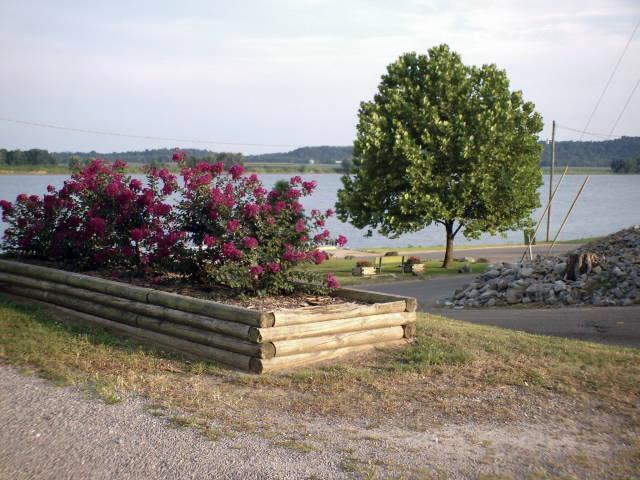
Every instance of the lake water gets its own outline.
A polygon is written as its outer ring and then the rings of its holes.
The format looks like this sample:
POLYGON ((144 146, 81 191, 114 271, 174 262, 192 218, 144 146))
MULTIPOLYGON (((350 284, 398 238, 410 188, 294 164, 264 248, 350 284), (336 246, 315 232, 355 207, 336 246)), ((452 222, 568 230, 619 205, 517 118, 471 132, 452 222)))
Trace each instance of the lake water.
MULTIPOLYGON (((604 235, 640 222, 640 175, 593 175, 576 205, 559 239, 569 239, 604 235)), ((431 226, 419 232, 403 235, 396 239, 389 239, 375 232, 372 237, 365 237, 366 230, 361 231, 332 217, 327 225, 333 235, 344 234, 349 240, 348 246, 355 249, 370 247, 394 247, 443 245, 444 241, 444 229, 438 226, 431 226)), ((43 195, 48 184, 60 187, 68 176, 64 175, 1 175, 0 180, 0 199, 13 201, 19 193, 43 195)), ((306 209, 317 208, 323 210, 334 207, 338 190, 341 186, 340 175, 334 174, 302 175, 307 180, 317 180, 318 188, 312 197, 304 199, 306 209)), ((580 175, 566 176, 554 200, 551 233, 552 239, 585 177, 580 175)), ((486 235, 475 241, 468 241, 460 233, 456 239, 456 244, 503 243, 521 243, 523 239, 522 232, 511 232, 503 237, 486 235)), ((267 187, 272 185, 278 180, 292 176, 281 174, 261 174, 261 178, 267 187)), ((540 189, 543 206, 548 196, 548 189, 546 185, 540 189)), ((546 230, 546 219, 536 238, 543 240, 546 230)), ((0 235, 7 226, 0 222, 0 235)), ((532 216, 537 221, 542 208, 532 216)))

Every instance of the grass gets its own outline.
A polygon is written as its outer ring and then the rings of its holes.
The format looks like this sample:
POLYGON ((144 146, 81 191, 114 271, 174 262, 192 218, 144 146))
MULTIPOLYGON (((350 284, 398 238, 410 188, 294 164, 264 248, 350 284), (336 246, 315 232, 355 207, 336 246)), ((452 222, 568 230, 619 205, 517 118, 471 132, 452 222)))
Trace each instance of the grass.
MULTIPOLYGON (((274 415, 340 416, 368 421, 373 424, 388 421, 399 422, 414 430, 433 423, 434 418, 476 418, 483 421, 506 421, 518 419, 532 403, 547 409, 548 401, 569 401, 576 410, 597 401, 605 411, 621 413, 638 422, 637 399, 640 392, 640 350, 528 334, 461 322, 424 314, 419 314, 417 340, 405 349, 380 351, 329 366, 312 367, 288 374, 255 376, 221 368, 210 362, 192 362, 171 354, 115 337, 100 330, 78 329, 58 322, 54 311, 0 295, 0 361, 52 380, 56 385, 76 385, 112 403, 132 394, 142 396, 149 404, 148 410, 167 417, 177 427, 193 426, 209 438, 215 439, 232 431, 264 429, 264 407, 274 415)), ((296 430, 282 433, 295 439, 296 430)))
MULTIPOLYGON (((377 275, 370 277, 358 277, 352 275, 352 268, 356 266, 357 259, 331 259, 319 265, 314 265, 307 268, 313 271, 324 273, 333 273, 342 285, 350 285, 381 282, 404 281, 410 280, 425 279, 433 276, 444 275, 457 274, 458 270, 466 263, 462 262, 455 262, 449 267, 445 269, 441 267, 442 261, 430 261, 425 263, 425 269, 424 273, 416 275, 409 273, 403 273, 401 266, 401 256, 392 256, 390 257, 382 257, 382 269, 377 275)), ((487 264, 481 263, 468 264, 471 269, 471 273, 482 273, 485 269, 487 264)), ((374 265, 378 266, 377 260, 374 265)))
MULTIPOLYGON (((427 253, 431 252, 438 253, 445 251, 445 245, 425 246, 410 246, 404 247, 383 247, 362 249, 362 251, 378 254, 383 254, 387 252, 397 252, 400 254, 404 254, 418 252, 423 252, 427 253)), ((469 250, 499 248, 507 248, 520 247, 525 248, 526 244, 516 243, 508 243, 504 244, 487 244, 469 245, 455 246, 454 255, 458 252, 463 252, 469 250)), ((574 239, 562 240, 557 241, 556 244, 582 244, 602 238, 603 237, 583 237, 574 239)), ((541 246, 550 245, 551 242, 538 241, 536 245, 541 246)))
MULTIPOLYGON (((610 167, 569 167, 566 175, 609 175, 614 174, 610 167)), ((564 170, 565 166, 556 166, 554 171, 554 175, 561 176, 564 170)), ((550 167, 542 167, 543 172, 545 175, 549 175, 550 167)))

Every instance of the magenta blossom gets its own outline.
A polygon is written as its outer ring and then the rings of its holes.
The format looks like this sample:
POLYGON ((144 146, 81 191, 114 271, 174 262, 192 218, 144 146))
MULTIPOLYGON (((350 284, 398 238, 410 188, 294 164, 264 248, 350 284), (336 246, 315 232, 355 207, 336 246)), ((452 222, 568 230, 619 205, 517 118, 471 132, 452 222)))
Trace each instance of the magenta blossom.
POLYGON ((250 268, 250 274, 252 278, 256 279, 260 277, 263 273, 264 272, 264 268, 263 267, 259 265, 255 265, 250 268))
POLYGON ((241 165, 237 164, 232 166, 229 170, 229 174, 231 175, 233 179, 237 179, 241 177, 244 172, 244 167, 241 165))
POLYGON ((135 228, 130 230, 130 236, 132 240, 136 242, 140 242, 146 235, 147 233, 146 229, 142 228, 135 228))
POLYGON ((257 248, 259 244, 258 240, 256 238, 247 236, 243 238, 243 244, 245 248, 250 249, 257 248))
POLYGON ((210 248, 214 246, 217 243, 218 239, 214 236, 210 236, 212 235, 205 234, 203 240, 204 244, 208 247, 210 248))
POLYGON ((232 233, 236 231, 237 231, 240 226, 240 222, 238 220, 232 219, 227 222, 226 226, 227 232, 232 233))
POLYGON ((241 259, 243 255, 241 251, 237 249, 234 243, 230 242, 227 242, 222 245, 222 253, 227 257, 233 260, 237 260, 241 259))
POLYGON ((267 265, 268 268, 271 272, 276 273, 280 272, 281 270, 281 266, 279 263, 275 262, 269 262, 267 265))
POLYGON ((342 247, 347 244, 347 239, 345 236, 341 235, 339 235, 336 240, 336 242, 337 246, 342 247))
POLYGON ((254 203, 251 203, 244 206, 244 215, 248 218, 254 218, 259 214, 260 210, 260 206, 254 203))
POLYGON ((340 284, 336 277, 334 276, 330 273, 329 272, 326 276, 326 281, 327 287, 331 289, 335 289, 340 287, 340 284))
POLYGON ((86 226, 86 231, 89 236, 95 234, 99 236, 103 235, 105 231, 106 223, 104 219, 100 217, 91 217, 86 226))

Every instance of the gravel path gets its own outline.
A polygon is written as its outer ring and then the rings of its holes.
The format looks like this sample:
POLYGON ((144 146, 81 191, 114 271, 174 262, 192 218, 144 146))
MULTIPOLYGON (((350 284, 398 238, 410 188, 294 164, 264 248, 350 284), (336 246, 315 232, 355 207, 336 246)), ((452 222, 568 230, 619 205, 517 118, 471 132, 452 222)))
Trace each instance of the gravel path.
POLYGON ((20 375, 13 367, 0 364, 0 479, 20 479, 266 479, 423 478, 471 479, 483 474, 491 478, 545 478, 552 476, 590 479, 620 478, 620 466, 628 476, 629 447, 624 441, 631 433, 625 419, 559 399, 552 398, 525 411, 521 421, 505 423, 460 421, 408 428, 397 425, 375 425, 332 418, 266 418, 264 431, 250 433, 238 432, 215 441, 208 440, 192 428, 176 429, 166 418, 150 415, 140 399, 129 398, 117 405, 108 405, 73 387, 55 387, 40 378, 20 375))
POLYGON ((214 442, 206 439, 191 428, 179 429, 171 427, 166 419, 155 417, 143 411, 143 402, 131 398, 118 405, 110 405, 88 398, 75 388, 55 388, 38 378, 21 376, 12 368, 0 365, 0 478, 5 479, 192 479, 301 479, 316 475, 320 478, 345 478, 338 465, 339 458, 320 451, 305 454, 286 448, 275 448, 257 434, 240 434, 214 442))

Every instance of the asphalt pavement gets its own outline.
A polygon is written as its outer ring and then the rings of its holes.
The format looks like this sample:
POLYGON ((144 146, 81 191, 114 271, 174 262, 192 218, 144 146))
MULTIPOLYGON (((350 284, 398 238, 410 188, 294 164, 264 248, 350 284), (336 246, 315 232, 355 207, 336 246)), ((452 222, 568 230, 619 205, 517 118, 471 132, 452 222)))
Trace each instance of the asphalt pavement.
POLYGON ((640 348, 640 306, 618 307, 568 307, 546 308, 515 308, 501 307, 474 309, 455 309, 436 306, 437 300, 444 298, 473 279, 475 275, 457 275, 453 276, 433 277, 424 280, 357 286, 356 288, 415 297, 420 305, 418 310, 477 324, 490 325, 537 334, 557 336, 636 348, 640 348))

